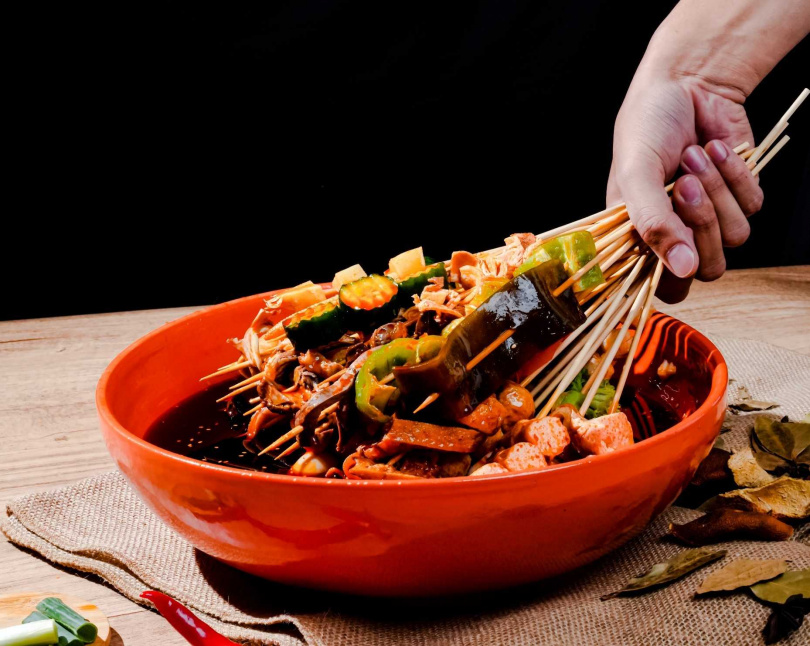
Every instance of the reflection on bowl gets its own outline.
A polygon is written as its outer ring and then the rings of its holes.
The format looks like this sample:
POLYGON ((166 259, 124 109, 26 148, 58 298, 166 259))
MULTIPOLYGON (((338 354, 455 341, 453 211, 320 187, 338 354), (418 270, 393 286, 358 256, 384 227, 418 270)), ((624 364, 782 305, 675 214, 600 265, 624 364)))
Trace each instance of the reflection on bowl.
MULTIPOLYGON (((504 587, 556 575, 592 561, 635 536, 676 498, 707 454, 719 430, 725 408, 727 369, 720 352, 702 335, 680 321, 659 314, 655 318, 651 343, 642 344, 631 384, 644 384, 646 372, 654 371, 663 357, 690 368, 690 376, 702 401, 696 411, 675 426, 622 451, 550 467, 544 470, 487 477, 408 481, 308 479, 233 469, 186 458, 142 440, 148 428, 166 411, 201 389, 199 377, 232 360, 232 349, 221 340, 240 335, 268 293, 228 302, 169 323, 131 345, 112 362, 98 384, 97 403, 102 430, 109 450, 122 472, 160 518, 197 548, 240 569, 280 582, 360 594, 385 595, 438 595, 504 587)), ((643 423, 636 428, 642 438, 649 434, 643 423)), ((643 420, 643 406, 631 414, 643 420)))

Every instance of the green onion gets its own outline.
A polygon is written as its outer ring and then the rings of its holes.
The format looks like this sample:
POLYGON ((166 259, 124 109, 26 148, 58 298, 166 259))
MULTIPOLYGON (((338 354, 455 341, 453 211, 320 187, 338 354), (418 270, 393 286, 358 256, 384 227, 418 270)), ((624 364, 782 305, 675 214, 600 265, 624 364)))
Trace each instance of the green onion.
POLYGON ((0 646, 41 646, 57 644, 58 640, 56 623, 50 619, 46 620, 0 629, 0 646))
MULTIPOLYGON (((59 624, 57 622, 56 626, 59 646, 83 646, 84 642, 77 636, 59 624)), ((47 617, 38 611, 34 611, 29 616, 24 619, 22 623, 26 624, 37 621, 49 620, 47 617)))
POLYGON ((44 598, 37 606, 37 610, 66 628, 71 632, 76 635, 85 643, 91 643, 96 639, 97 633, 97 627, 93 624, 89 622, 57 598, 44 598))

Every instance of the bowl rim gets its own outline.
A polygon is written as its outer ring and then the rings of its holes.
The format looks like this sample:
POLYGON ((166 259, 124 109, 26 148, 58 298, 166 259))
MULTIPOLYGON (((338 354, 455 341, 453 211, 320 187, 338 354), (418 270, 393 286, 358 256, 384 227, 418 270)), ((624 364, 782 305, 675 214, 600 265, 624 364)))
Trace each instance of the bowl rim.
POLYGON ((146 441, 125 428, 111 411, 106 395, 108 384, 117 367, 128 359, 141 345, 172 327, 181 325, 208 313, 229 308, 247 301, 269 298, 282 289, 242 297, 199 309, 162 325, 134 341, 117 355, 102 373, 96 388, 96 409, 101 420, 124 440, 172 462, 203 470, 201 474, 209 473, 226 477, 243 478, 247 482, 263 481, 276 484, 316 487, 367 487, 374 484, 381 488, 466 486, 473 487, 534 478, 545 478, 554 473, 576 469, 587 469, 597 465, 608 465, 627 456, 653 450, 660 444, 689 432, 697 420, 709 414, 725 397, 728 380, 727 364, 720 350, 702 333, 684 322, 663 312, 658 313, 685 326, 712 352, 716 353, 718 363, 711 375, 711 387, 704 401, 693 414, 661 433, 621 450, 601 455, 591 455, 574 461, 549 466, 543 469, 473 477, 465 476, 437 479, 397 480, 363 480, 315 478, 244 470, 205 462, 175 453, 146 441))

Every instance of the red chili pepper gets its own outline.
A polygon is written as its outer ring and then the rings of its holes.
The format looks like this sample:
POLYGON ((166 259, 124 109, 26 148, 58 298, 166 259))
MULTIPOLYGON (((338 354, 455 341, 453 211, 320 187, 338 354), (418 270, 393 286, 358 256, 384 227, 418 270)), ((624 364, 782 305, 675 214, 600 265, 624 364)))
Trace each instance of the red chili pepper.
POLYGON ((200 619, 186 607, 170 597, 158 591, 149 590, 142 593, 141 597, 152 602, 163 617, 193 646, 240 646, 216 631, 200 619))

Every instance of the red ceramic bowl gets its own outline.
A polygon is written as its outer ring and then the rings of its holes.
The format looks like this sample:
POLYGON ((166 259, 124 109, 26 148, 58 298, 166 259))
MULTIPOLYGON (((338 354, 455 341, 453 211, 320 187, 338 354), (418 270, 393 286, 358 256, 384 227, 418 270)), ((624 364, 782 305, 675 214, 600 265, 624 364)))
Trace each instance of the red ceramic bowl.
POLYGON ((485 477, 414 481, 381 481, 308 479, 244 471, 205 463, 171 453, 141 439, 159 415, 200 389, 199 377, 235 358, 225 338, 241 336, 268 294, 228 302, 169 323, 134 343, 114 360, 102 376, 96 393, 102 433, 118 466, 146 502, 163 521, 200 550, 235 567, 278 582, 366 595, 440 595, 504 587, 557 575, 594 560, 632 538, 676 499, 715 440, 725 411, 727 368, 718 350, 702 335, 677 320, 657 314, 654 343, 642 344, 636 371, 654 370, 662 357, 679 357, 700 368, 708 394, 696 412, 673 428, 619 452, 555 466, 540 471, 485 477))

